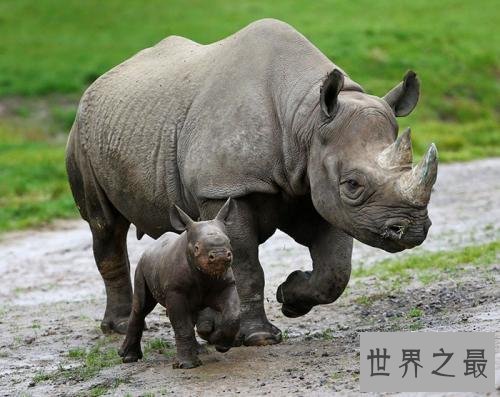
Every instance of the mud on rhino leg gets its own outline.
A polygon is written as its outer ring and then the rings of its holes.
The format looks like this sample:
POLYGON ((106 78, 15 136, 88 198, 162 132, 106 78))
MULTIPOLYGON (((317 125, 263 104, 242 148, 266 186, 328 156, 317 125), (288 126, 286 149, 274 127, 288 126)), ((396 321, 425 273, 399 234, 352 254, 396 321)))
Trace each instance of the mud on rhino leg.
MULTIPOLYGON (((230 216, 226 229, 231 242, 234 257, 232 265, 241 306, 241 315, 239 336, 234 345, 243 344, 249 346, 266 345, 279 343, 282 339, 281 331, 268 321, 264 307, 264 273, 258 258, 258 231, 255 216, 249 204, 244 200, 235 200, 237 208, 230 216)), ((221 317, 218 313, 211 309, 206 309, 199 313, 197 324, 197 332, 203 339, 210 340, 210 334, 216 330, 221 317)), ((211 201, 201 211, 203 219, 212 219, 216 214, 225 201, 211 201)))
POLYGON ((313 271, 293 271, 277 289, 276 298, 282 305, 282 313, 288 317, 297 317, 307 314, 315 305, 332 303, 341 295, 348 283, 351 273, 352 237, 335 228, 322 219, 314 219, 310 217, 306 225, 299 222, 286 232, 300 243, 308 246, 313 264, 313 271), (310 224, 315 225, 312 229, 310 224))

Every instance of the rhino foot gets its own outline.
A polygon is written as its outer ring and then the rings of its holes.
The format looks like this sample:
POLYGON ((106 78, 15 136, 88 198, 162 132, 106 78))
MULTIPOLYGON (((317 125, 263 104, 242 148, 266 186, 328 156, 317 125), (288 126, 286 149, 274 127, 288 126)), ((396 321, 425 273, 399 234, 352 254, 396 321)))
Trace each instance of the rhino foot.
POLYGON ((286 281, 279 286, 276 293, 277 302, 282 303, 282 313, 287 317, 293 318, 305 315, 315 306, 305 299, 304 299, 310 292, 305 290, 308 286, 308 281, 312 272, 294 271, 287 277, 286 281))
MULTIPOLYGON (((260 346, 276 344, 282 342, 282 335, 280 330, 268 321, 264 314, 259 316, 260 310, 253 316, 251 311, 246 311, 242 317, 240 323, 239 332, 232 344, 233 347, 244 345, 247 346, 260 346)), ((220 318, 220 314, 210 309, 206 309, 200 313, 196 327, 199 336, 208 341, 215 341, 214 335, 219 328, 220 318)))
POLYGON ((101 323, 101 329, 104 334, 116 333, 121 334, 126 334, 128 325, 128 321, 129 317, 127 315, 126 317, 116 318, 104 318, 101 323))
POLYGON ((281 310, 283 314, 287 317, 292 318, 294 318, 302 316, 306 314, 311 310, 313 306, 300 304, 293 305, 283 304, 281 310))
POLYGON ((137 362, 138 360, 143 358, 143 354, 141 349, 140 344, 129 344, 126 339, 122 346, 118 352, 118 353, 122 358, 122 362, 125 363, 137 362))
MULTIPOLYGON (((106 317, 103 319, 100 326, 103 333, 106 334, 116 333, 126 335, 127 331, 129 319, 129 315, 124 317, 114 318, 106 317)), ((143 330, 148 330, 147 324, 144 320, 144 325, 143 330)))
POLYGON ((197 357, 190 359, 183 359, 181 360, 177 359, 171 366, 175 369, 189 369, 197 367, 202 365, 202 361, 197 357))
POLYGON ((248 326, 240 328, 241 335, 244 337, 242 341, 245 346, 259 346, 274 345, 281 342, 282 338, 280 330, 268 321, 264 323, 254 324, 249 324, 248 326))
POLYGON ((277 344, 282 341, 282 334, 280 330, 266 319, 261 319, 257 320, 243 320, 240 327, 240 341, 246 346, 260 346, 277 344))

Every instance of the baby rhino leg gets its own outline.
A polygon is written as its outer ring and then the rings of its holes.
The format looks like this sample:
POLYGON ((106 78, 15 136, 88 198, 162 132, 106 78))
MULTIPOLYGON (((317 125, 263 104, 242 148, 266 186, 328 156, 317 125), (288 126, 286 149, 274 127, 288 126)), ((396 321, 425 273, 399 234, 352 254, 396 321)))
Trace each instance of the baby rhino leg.
POLYGON ((229 350, 237 337, 240 327, 240 302, 237 290, 234 283, 225 288, 216 298, 215 309, 221 313, 219 321, 214 332, 210 335, 209 342, 215 345, 217 350, 220 352, 225 352, 229 350))
POLYGON ((193 317, 189 306, 187 297, 177 292, 172 292, 167 295, 166 305, 168 309, 168 314, 171 323, 174 330, 176 343, 177 357, 176 361, 173 365, 174 368, 188 369, 200 366, 202 363, 198 356, 198 344, 195 337, 193 317))
POLYGON ((153 297, 147 286, 143 276, 140 264, 139 265, 136 272, 134 286, 134 293, 132 307, 127 330, 126 337, 119 351, 119 355, 123 358, 123 363, 135 362, 142 358, 143 356, 140 344, 145 323, 144 319, 154 308, 157 303, 153 297))

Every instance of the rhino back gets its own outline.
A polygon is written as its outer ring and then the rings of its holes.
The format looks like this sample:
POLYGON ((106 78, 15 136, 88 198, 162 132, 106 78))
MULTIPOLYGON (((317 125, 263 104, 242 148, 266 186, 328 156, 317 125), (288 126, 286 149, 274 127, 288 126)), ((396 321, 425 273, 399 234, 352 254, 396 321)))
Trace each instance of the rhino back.
POLYGON ((198 199, 236 197, 255 192, 272 193, 279 191, 287 182, 283 149, 285 140, 282 117, 294 117, 293 108, 302 98, 301 93, 331 69, 332 63, 301 35, 288 25, 275 20, 262 20, 254 23, 224 40, 208 45, 201 45, 175 35, 139 53, 102 76, 87 90, 80 104, 77 121, 83 148, 88 155, 99 183, 115 207, 132 222, 151 235, 158 235, 169 229, 168 209, 173 202, 183 205, 196 215, 198 199))
MULTIPOLYGON (((288 194, 304 194, 307 185, 304 181, 308 147, 296 137, 301 133, 294 126, 306 125, 319 101, 320 85, 327 74, 336 66, 301 34, 288 24, 272 19, 265 19, 253 23, 226 39, 211 45, 216 55, 211 61, 211 67, 206 69, 199 91, 193 99, 182 133, 179 137, 179 172, 184 185, 198 199, 219 199, 242 196, 251 193, 276 193, 282 191, 288 194), (312 108, 298 110, 306 101, 312 108)), ((356 83, 346 77, 345 89, 360 88, 356 83)))
POLYGON ((288 178, 286 172, 284 151, 289 131, 285 131, 283 108, 290 113, 287 117, 293 117, 294 104, 299 103, 304 94, 302 86, 307 87, 331 68, 331 62, 304 37, 290 26, 280 21, 267 19, 255 22, 228 38, 212 45, 221 49, 214 61, 214 66, 206 73, 204 81, 191 106, 183 133, 179 138, 179 168, 181 177, 185 185, 198 198, 216 198, 237 197, 252 193, 275 193, 281 190, 287 190, 288 178))

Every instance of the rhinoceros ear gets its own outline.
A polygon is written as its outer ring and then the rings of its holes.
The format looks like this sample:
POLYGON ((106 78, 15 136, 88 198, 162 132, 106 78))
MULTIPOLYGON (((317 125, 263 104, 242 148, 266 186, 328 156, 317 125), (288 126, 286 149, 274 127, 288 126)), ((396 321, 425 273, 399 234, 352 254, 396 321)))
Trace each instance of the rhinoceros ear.
POLYGON ((387 93, 383 98, 393 110, 396 116, 400 117, 403 116, 407 116, 414 108, 418 102, 420 89, 420 83, 415 72, 409 70, 404 77, 403 81, 387 93))
POLYGON ((344 75, 339 69, 335 69, 327 75, 320 90, 320 103, 322 111, 325 116, 329 118, 333 117, 336 111, 337 103, 337 99, 338 95, 342 88, 344 83, 344 75))
POLYGON ((234 207, 235 205, 234 201, 230 198, 228 198, 224 205, 221 208, 215 218, 215 219, 220 221, 222 222, 226 222, 227 218, 228 218, 229 214, 234 207))
POLYGON ((170 210, 170 218, 171 224, 173 228, 179 231, 182 231, 186 229, 192 224, 195 222, 183 211, 176 205, 170 210))

